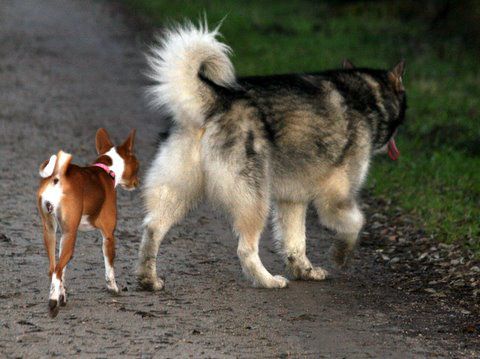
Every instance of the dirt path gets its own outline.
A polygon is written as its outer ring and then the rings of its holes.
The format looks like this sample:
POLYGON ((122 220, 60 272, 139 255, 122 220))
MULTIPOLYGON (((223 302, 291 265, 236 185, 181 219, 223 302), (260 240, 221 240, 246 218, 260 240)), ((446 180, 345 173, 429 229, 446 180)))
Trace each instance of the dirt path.
MULTIPOLYGON (((370 278, 379 276, 365 247, 358 253, 354 272, 320 283, 292 282, 287 290, 262 290, 250 288, 242 276, 236 253, 236 243, 227 223, 206 207, 200 208, 170 234, 161 248, 159 268, 166 281, 166 290, 157 294, 137 291, 133 271, 139 242, 142 213, 139 192, 119 194, 120 219, 118 229, 117 281, 123 290, 117 298, 105 292, 100 236, 92 232, 80 235, 74 259, 67 272, 68 304, 54 320, 47 316, 47 265, 34 198, 39 164, 58 148, 73 152, 75 163, 86 163, 94 159, 94 132, 104 125, 118 141, 133 127, 138 128, 137 152, 145 170, 154 153, 157 133, 163 125, 145 109, 142 94, 144 64, 139 43, 134 34, 107 5, 97 1, 3 0, 0 4, 0 189, 0 357, 36 357, 76 355, 84 357, 111 357, 115 355, 173 357, 353 357, 427 357, 473 356, 479 353, 470 345, 467 349, 459 336, 436 333, 435 303, 419 304, 418 299, 386 286, 377 286, 370 278), (431 337, 420 333, 434 331, 431 337)), ((314 263, 328 263, 325 254, 330 243, 329 234, 322 231, 312 214, 309 219, 309 252, 314 263)), ((273 273, 283 272, 283 265, 273 250, 271 238, 267 231, 262 242, 262 259, 273 273)))

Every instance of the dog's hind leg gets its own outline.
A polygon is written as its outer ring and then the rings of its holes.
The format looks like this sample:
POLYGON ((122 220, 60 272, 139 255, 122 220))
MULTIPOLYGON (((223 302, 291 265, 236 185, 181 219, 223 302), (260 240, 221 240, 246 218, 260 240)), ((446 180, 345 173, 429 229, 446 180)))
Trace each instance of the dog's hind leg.
POLYGON ((194 204, 178 189, 163 185, 158 190, 158 203, 155 209, 148 213, 144 221, 144 230, 139 252, 139 259, 137 267, 137 277, 140 288, 154 291, 163 289, 164 284, 163 280, 157 277, 157 271, 156 267, 157 255, 160 245, 170 228, 182 220, 194 204))
MULTIPOLYGON (((49 275, 51 283, 50 294, 55 289, 53 285, 54 281, 56 261, 55 246, 56 248, 56 234, 57 224, 53 216, 41 212, 41 214, 43 225, 43 229, 44 243, 47 253, 49 260, 49 275)), ((60 283, 58 283, 59 287, 60 292, 60 283)))
POLYGON ((51 216, 42 213, 43 234, 44 240, 45 249, 46 249, 49 260, 49 276, 51 277, 54 271, 56 263, 55 251, 56 243, 56 233, 57 225, 55 219, 51 216))
MULTIPOLYGON (((59 305, 61 306, 65 306, 67 301, 67 297, 65 283, 65 274, 67 266, 65 266, 62 271, 62 274, 60 284, 60 292, 59 305)), ((61 254, 63 249, 64 241, 65 237, 63 235, 60 239, 59 248, 59 258, 61 254)))
POLYGON ((145 182, 144 195, 147 214, 144 220, 144 230, 139 252, 139 258, 137 266, 137 279, 141 288, 149 290, 159 290, 163 288, 164 281, 157 277, 156 260, 160 244, 171 227, 182 220, 191 208, 197 204, 203 194, 198 139, 198 133, 191 137, 184 133, 182 136, 173 133, 162 147, 149 171, 145 182))
POLYGON ((284 257, 287 268, 296 279, 311 280, 321 280, 325 279, 327 275, 327 271, 320 267, 313 267, 306 255, 306 241, 305 226, 306 214, 308 203, 297 203, 285 201, 278 201, 276 206, 274 222, 275 226, 275 234, 278 246, 281 253, 284 257))
POLYGON ((72 228, 70 229, 66 229, 62 236, 62 250, 60 255, 59 260, 52 275, 51 287, 50 290, 49 302, 50 316, 55 317, 58 313, 58 308, 64 298, 61 297, 65 295, 63 283, 63 276, 65 267, 73 256, 74 248, 76 240, 76 228, 72 228))

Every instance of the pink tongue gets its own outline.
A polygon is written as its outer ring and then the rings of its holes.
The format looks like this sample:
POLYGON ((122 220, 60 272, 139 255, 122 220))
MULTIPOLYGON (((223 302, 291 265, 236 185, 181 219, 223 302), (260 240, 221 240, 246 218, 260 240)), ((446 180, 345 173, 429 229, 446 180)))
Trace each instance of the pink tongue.
POLYGON ((391 159, 395 161, 396 160, 399 158, 400 153, 396 146, 396 144, 394 138, 392 137, 388 143, 388 154, 391 159))

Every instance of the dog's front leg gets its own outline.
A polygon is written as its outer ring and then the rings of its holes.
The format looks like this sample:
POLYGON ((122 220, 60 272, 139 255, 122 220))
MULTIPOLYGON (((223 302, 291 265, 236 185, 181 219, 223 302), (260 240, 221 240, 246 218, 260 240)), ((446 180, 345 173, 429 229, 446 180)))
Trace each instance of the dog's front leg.
POLYGON ((284 258, 287 268, 291 273, 295 279, 308 280, 324 280, 328 274, 326 270, 320 267, 313 267, 306 254, 306 241, 305 222, 308 203, 296 203, 288 201, 278 201, 276 205, 274 224, 275 222, 275 236, 281 252, 284 258))
POLYGON ((241 206, 231 211, 235 218, 234 223, 234 230, 238 233, 239 239, 237 253, 240 260, 243 271, 247 277, 253 281, 253 285, 257 287, 270 288, 283 288, 287 286, 289 280, 279 275, 273 276, 264 266, 259 256, 259 243, 261 235, 268 213, 268 204, 260 201, 254 206, 241 206))

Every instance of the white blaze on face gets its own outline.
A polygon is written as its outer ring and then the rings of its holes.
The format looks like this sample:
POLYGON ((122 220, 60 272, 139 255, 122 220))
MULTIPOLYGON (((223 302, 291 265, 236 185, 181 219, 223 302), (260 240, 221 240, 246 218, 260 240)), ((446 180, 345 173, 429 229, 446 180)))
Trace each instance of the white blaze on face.
POLYGON ((115 147, 112 147, 109 151, 104 154, 112 159, 112 165, 108 167, 115 173, 115 187, 122 182, 122 179, 125 167, 125 163, 123 159, 118 153, 115 147))
POLYGON ((56 155, 52 155, 49 160, 47 164, 44 168, 39 171, 40 176, 43 178, 45 178, 50 177, 53 173, 57 159, 57 157, 56 155))

